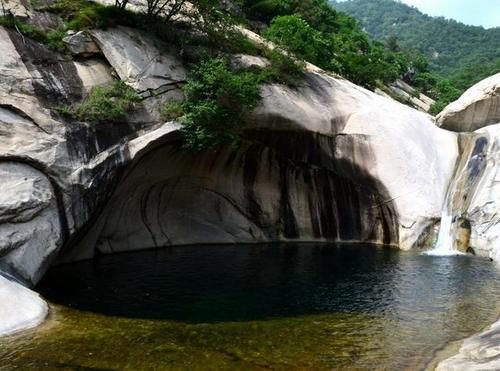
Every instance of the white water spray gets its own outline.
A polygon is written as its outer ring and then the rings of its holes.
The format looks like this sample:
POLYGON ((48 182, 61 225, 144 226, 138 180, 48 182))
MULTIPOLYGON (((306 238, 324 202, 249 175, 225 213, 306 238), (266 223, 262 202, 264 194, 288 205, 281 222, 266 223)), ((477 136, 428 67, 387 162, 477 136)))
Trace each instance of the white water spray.
POLYGON ((445 256, 462 255, 464 254, 456 249, 453 234, 453 217, 451 213, 447 207, 445 207, 442 214, 441 221, 437 243, 433 249, 425 253, 426 255, 437 256, 445 256))
POLYGON ((484 169, 484 153, 487 148, 488 142, 486 137, 477 136, 470 138, 466 144, 460 160, 457 167, 454 178, 451 181, 442 210, 441 221, 437 243, 433 249, 424 253, 427 255, 438 256, 442 256, 465 255, 457 249, 456 235, 457 231, 454 215, 459 217, 468 207, 468 201, 473 193, 480 175, 484 169))

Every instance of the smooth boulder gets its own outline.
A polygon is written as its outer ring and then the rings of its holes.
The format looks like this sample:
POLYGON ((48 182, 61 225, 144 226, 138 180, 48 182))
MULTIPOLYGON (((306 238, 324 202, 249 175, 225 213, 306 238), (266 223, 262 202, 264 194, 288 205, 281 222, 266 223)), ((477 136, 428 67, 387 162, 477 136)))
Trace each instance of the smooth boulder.
POLYGON ((48 305, 42 300, 38 294, 0 275, 0 336, 8 335, 37 326, 44 320, 48 312, 48 305))
POLYGON ((500 321, 494 324, 488 329, 481 333, 466 339, 461 346, 457 354, 439 363, 435 371, 496 371, 500 369, 500 321))
POLYGON ((500 73, 483 80, 470 88, 456 101, 447 106, 437 117, 437 125, 445 129, 457 132, 471 132, 490 125, 496 124, 500 122, 500 73))

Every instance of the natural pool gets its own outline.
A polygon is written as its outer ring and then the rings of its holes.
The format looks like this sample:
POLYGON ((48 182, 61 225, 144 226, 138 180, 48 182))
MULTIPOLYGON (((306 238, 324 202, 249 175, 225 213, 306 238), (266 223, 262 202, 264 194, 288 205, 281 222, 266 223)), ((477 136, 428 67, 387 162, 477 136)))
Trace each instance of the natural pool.
POLYGON ((40 328, 0 340, 0 369, 72 370, 123 369, 133 370, 152 369, 267 369, 416 370, 425 368, 436 352, 447 344, 475 333, 494 321, 500 313, 500 267, 486 260, 469 256, 435 257, 365 245, 304 244, 298 245, 222 246, 191 246, 99 257, 95 260, 60 266, 51 270, 37 289, 52 303, 50 318, 40 328))

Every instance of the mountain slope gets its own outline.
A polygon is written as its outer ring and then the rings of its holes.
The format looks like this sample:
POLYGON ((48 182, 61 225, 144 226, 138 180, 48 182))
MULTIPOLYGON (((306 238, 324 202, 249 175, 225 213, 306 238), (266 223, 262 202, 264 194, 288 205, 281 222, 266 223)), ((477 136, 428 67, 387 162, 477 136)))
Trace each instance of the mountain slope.
POLYGON ((467 69, 475 69, 480 65, 489 70, 487 74, 498 71, 499 65, 494 66, 495 62, 500 59, 500 27, 488 29, 482 27, 470 26, 440 17, 431 17, 422 13, 415 8, 392 0, 351 0, 343 2, 332 1, 332 5, 337 9, 357 18, 370 36, 378 40, 386 40, 395 36, 402 47, 420 50, 428 57, 431 69, 445 76, 453 75, 467 69))

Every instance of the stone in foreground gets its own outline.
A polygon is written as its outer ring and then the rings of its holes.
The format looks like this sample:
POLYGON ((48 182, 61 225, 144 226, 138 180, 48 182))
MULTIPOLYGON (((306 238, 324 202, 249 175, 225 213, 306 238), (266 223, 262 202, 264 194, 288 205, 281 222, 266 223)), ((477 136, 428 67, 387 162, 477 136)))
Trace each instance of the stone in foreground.
POLYGON ((10 281, 2 276, 0 276, 0 336, 10 334, 37 326, 44 320, 48 312, 48 305, 42 300, 38 294, 14 282, 10 281))
POLYGON ((500 370, 500 321, 497 322, 484 332, 473 336, 465 340, 460 349, 458 354, 441 362, 436 369, 438 371, 477 371, 500 370))

